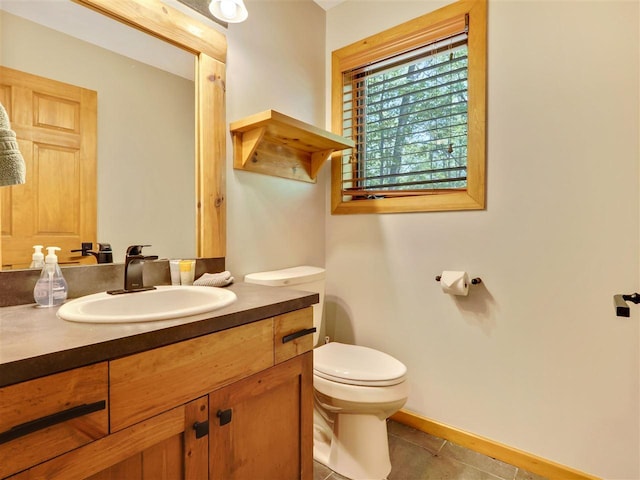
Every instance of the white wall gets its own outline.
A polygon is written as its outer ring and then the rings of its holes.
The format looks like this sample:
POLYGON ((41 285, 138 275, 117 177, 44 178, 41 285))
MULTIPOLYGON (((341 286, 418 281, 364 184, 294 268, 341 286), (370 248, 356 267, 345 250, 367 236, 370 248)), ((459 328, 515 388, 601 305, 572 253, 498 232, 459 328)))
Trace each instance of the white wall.
MULTIPOLYGON (((240 24, 231 24, 226 32, 228 44, 227 83, 227 120, 233 122, 252 114, 271 109, 316 126, 323 126, 325 117, 324 83, 325 12, 310 0, 284 1, 268 1, 250 0, 245 3, 249 12, 248 20, 240 24)), ((239 281, 247 273, 305 264, 324 266, 325 255, 325 185, 328 167, 321 169, 317 185, 232 169, 232 144, 229 136, 227 144, 227 267, 239 281)))
MULTIPOLYGON (((371 346, 391 353, 408 365, 412 392, 405 408, 433 419, 604 478, 633 479, 640 478, 639 307, 632 307, 631 318, 615 317, 611 295, 639 289, 639 33, 638 2, 625 1, 493 1, 489 3, 488 140, 487 210, 483 211, 327 217, 327 324, 336 339, 371 346), (442 295, 433 277, 444 269, 465 270, 485 281, 464 299, 442 295)), ((327 70, 331 51, 432 10, 444 2, 365 2, 352 0, 327 11, 327 70)))

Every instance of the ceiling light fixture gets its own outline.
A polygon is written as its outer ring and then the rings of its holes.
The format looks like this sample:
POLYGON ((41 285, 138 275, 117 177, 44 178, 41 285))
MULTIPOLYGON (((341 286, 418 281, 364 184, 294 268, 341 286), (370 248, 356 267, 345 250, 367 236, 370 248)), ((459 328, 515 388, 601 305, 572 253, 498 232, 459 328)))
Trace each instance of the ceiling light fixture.
POLYGON ((246 20, 248 16, 248 12, 242 0, 212 0, 209 6, 209 10, 216 18, 229 23, 238 23, 246 20))

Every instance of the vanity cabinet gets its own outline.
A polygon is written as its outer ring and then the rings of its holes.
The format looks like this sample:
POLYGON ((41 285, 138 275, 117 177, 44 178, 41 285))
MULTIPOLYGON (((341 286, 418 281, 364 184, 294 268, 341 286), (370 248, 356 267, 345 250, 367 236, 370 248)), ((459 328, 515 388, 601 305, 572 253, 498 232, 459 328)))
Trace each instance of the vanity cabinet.
MULTIPOLYGON (((108 384, 108 426, 106 409, 101 430, 88 441, 44 458, 28 458, 18 463, 11 459, 0 477, 23 470, 11 479, 16 480, 43 478, 107 480, 112 479, 142 480, 169 479, 312 479, 312 389, 312 307, 299 310, 112 360, 102 365, 105 398, 108 384)), ((54 436, 48 429, 25 436, 36 449, 43 435, 54 436)), ((4 388, 20 387, 27 396, 30 381, 4 388)))

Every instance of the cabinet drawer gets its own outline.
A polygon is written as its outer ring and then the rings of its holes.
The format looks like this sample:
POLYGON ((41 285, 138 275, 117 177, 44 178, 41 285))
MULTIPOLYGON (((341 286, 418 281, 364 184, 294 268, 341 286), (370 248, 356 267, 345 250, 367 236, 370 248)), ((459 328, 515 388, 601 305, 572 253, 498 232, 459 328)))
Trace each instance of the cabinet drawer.
POLYGON ((114 432, 210 392, 215 389, 267 368, 273 365, 273 318, 260 321, 118 359, 110 362, 110 430, 114 432))
POLYGON ((300 354, 312 350, 313 346, 313 311, 311 306, 310 307, 274 317, 274 336, 275 364, 280 363, 300 354))
POLYGON ((108 369, 107 362, 98 364, 40 378, 0 388, 0 460, 0 478, 7 476, 103 437, 108 434, 108 369))

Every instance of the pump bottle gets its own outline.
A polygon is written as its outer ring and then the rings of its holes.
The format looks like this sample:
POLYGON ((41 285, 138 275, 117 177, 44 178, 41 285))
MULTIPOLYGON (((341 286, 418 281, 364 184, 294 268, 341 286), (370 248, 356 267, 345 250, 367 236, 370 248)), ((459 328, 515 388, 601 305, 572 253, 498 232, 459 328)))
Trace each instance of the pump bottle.
POLYGON ((34 251, 32 255, 32 261, 29 268, 42 268, 45 266, 44 259, 44 255, 42 252, 43 245, 33 245, 34 251))
POLYGON ((41 307, 48 307, 61 305, 67 298, 68 287, 58 264, 58 259, 55 253, 60 247, 47 247, 48 254, 45 258, 45 264, 39 279, 36 284, 34 290, 34 299, 41 307))

